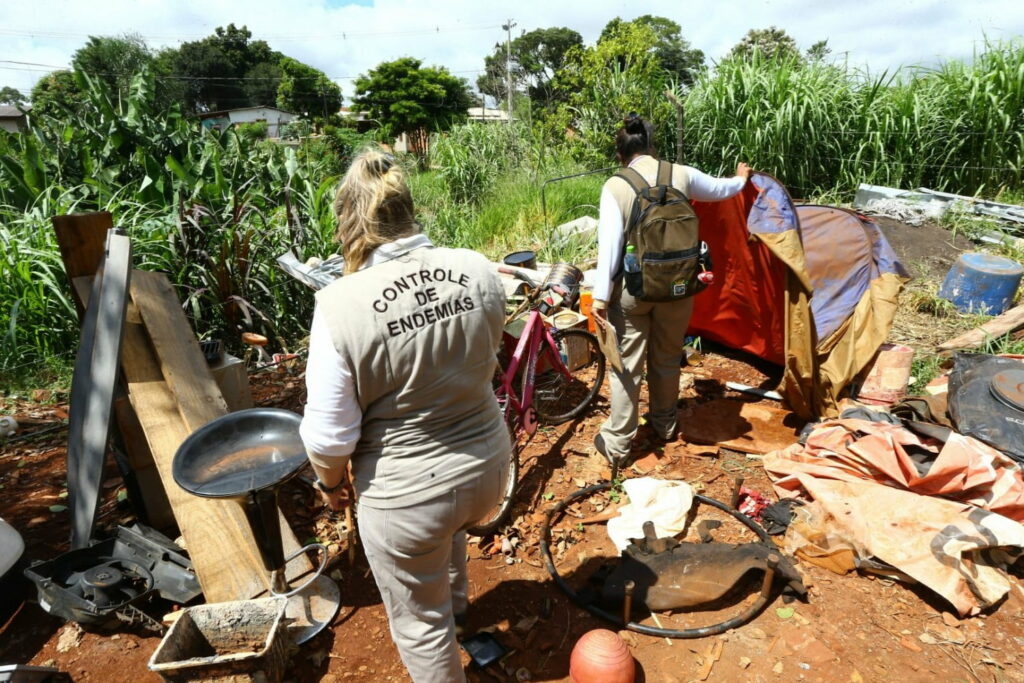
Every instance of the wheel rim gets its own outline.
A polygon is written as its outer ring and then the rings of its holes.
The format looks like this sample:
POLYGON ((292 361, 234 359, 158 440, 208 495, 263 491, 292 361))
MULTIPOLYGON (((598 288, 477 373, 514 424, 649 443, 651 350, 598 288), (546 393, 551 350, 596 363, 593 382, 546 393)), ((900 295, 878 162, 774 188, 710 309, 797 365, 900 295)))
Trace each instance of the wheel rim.
MULTIPOLYGON (((604 358, 594 336, 582 330, 563 330, 555 333, 555 342, 559 349, 561 357, 572 377, 568 379, 558 368, 549 367, 535 377, 534 405, 538 414, 544 421, 549 423, 563 421, 580 413, 598 393, 604 372, 604 358)), ((549 365, 553 364, 551 348, 546 347, 541 354, 549 365)))

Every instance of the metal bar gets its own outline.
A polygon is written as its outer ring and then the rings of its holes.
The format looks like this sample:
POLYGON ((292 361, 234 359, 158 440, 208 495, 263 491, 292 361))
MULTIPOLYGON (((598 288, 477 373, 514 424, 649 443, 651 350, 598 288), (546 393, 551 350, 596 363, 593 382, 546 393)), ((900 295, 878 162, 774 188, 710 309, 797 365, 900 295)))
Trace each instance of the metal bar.
POLYGON ((95 277, 82 327, 81 339, 72 380, 67 458, 69 501, 72 518, 71 549, 88 547, 98 508, 100 487, 110 431, 114 394, 124 333, 131 267, 131 242, 123 231, 116 228, 108 232, 102 269, 95 277))

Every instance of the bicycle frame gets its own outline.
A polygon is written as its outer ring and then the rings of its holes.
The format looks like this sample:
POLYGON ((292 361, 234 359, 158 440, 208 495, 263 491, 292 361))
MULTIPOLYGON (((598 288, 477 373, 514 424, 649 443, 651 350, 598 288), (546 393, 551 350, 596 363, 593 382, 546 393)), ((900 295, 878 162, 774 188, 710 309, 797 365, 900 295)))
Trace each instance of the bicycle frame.
POLYGON ((531 310, 508 367, 502 375, 497 394, 499 401, 503 398, 508 402, 505 407, 507 420, 512 420, 513 433, 516 437, 521 429, 531 436, 535 433, 538 426, 533 404, 537 364, 545 347, 551 349, 554 367, 569 379, 572 377, 562 361, 560 353, 552 335, 538 311, 531 310), (516 374, 524 359, 526 360, 526 377, 522 398, 518 397, 513 384, 516 374))

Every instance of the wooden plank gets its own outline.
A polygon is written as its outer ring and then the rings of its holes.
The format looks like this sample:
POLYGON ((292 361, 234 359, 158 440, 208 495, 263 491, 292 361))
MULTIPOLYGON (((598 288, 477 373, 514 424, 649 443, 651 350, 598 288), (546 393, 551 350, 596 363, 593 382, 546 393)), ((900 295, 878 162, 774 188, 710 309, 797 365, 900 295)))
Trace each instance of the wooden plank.
POLYGON ((941 351, 948 351, 974 349, 982 346, 990 339, 999 338, 1024 326, 1024 304, 1013 308, 990 320, 982 325, 945 342, 937 347, 941 351))
MULTIPOLYGON (((155 464, 142 427, 128 397, 126 380, 123 375, 118 386, 114 403, 115 415, 123 446, 130 465, 137 478, 137 484, 143 500, 131 502, 144 508, 147 523, 154 528, 169 532, 176 523, 160 477, 150 474, 155 472, 155 464)), ((137 307, 129 300, 127 305, 125 328, 126 339, 132 336, 128 330, 133 325, 141 330, 142 338, 146 336, 137 307)), ((73 288, 84 305, 88 304, 93 276, 80 276, 73 279, 73 288)), ((123 358, 135 350, 122 343, 122 371, 125 365, 123 358)), ((155 375, 145 379, 163 381, 158 369, 155 375)), ((133 276, 140 271, 133 271, 133 276)))
POLYGON ((51 219, 64 266, 80 318, 85 314, 84 299, 80 298, 80 292, 72 284, 77 277, 94 276, 102 262, 107 232, 114 226, 109 212, 92 213, 55 216, 51 219))
POLYGON ((71 390, 67 459, 67 474, 72 523, 71 549, 79 549, 89 546, 99 502, 99 495, 109 436, 127 302, 131 257, 131 245, 127 236, 108 231, 103 272, 94 278, 89 307, 83 320, 81 340, 75 364, 71 390))
POLYGON ((224 398, 211 373, 187 318, 168 278, 163 273, 139 272, 132 282, 132 299, 138 308, 152 344, 164 379, 176 397, 185 424, 192 431, 229 412, 224 398))
MULTIPOLYGON (((255 597, 267 591, 269 579, 242 509, 232 501, 201 498, 187 493, 174 482, 171 469, 174 456, 182 441, 195 429, 227 412, 223 397, 214 382, 170 284, 163 275, 137 271, 133 275, 132 297, 145 325, 128 325, 122 362, 132 404, 135 408, 207 601, 215 602, 255 597)), ((292 581, 313 569, 304 555, 289 563, 287 574, 292 581)), ((289 554, 300 547, 293 533, 279 512, 285 553, 289 554)))

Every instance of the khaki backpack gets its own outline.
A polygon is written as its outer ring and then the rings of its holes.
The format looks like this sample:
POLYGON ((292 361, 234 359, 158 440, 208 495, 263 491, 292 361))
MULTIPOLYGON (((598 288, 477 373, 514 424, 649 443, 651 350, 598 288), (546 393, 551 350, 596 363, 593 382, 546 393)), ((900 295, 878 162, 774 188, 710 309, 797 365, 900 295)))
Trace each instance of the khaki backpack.
POLYGON ((668 161, 660 160, 655 185, 649 185, 637 171, 631 168, 620 169, 615 175, 626 181, 636 194, 631 213, 626 226, 622 269, 625 273, 625 285, 630 294, 640 300, 654 302, 671 301, 691 297, 708 286, 696 277, 700 272, 711 267, 702 253, 699 235, 699 221, 687 197, 671 184, 672 166, 668 161), (630 246, 635 247, 635 254, 639 263, 639 271, 630 272, 625 263, 626 249, 630 246))

